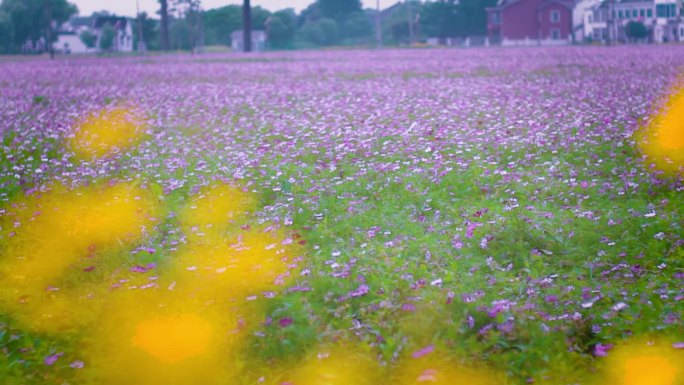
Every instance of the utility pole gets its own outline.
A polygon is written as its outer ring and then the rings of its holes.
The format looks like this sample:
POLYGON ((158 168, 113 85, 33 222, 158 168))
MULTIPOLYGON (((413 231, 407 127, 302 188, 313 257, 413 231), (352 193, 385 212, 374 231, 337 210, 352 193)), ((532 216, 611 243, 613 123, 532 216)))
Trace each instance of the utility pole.
POLYGON ((380 0, 376 0, 376 15, 375 20, 376 36, 377 48, 382 48, 382 38, 381 19, 381 15, 380 0))
POLYGON ((161 20, 161 49, 164 51, 168 51, 170 48, 169 30, 168 15, 168 0, 159 0, 161 7, 160 11, 161 15, 160 14, 161 20))
POLYGON ((251 34, 252 30, 251 21, 251 9, 250 0, 244 0, 243 5, 243 52, 252 52, 252 43, 251 34))
POLYGON ((617 39, 615 31, 614 25, 615 21, 613 15, 615 12, 614 4, 614 0, 610 0, 608 6, 608 16, 607 14, 608 19, 607 26, 608 26, 607 37, 607 45, 610 46, 612 45, 612 40, 614 36, 617 39))
POLYGON ((146 47, 143 34, 143 29, 142 25, 143 21, 139 6, 139 0, 136 0, 136 5, 138 20, 138 45, 137 50, 142 53, 146 52, 146 47))
POLYGON ((46 47, 49 53, 51 61, 54 57, 53 36, 52 8, 52 1, 48 0, 47 5, 45 10, 47 19, 46 42, 47 46, 46 47))
POLYGON ((409 46, 413 45, 414 41, 414 33, 413 18, 411 6, 411 0, 406 0, 406 4, 408 16, 409 30, 409 46))

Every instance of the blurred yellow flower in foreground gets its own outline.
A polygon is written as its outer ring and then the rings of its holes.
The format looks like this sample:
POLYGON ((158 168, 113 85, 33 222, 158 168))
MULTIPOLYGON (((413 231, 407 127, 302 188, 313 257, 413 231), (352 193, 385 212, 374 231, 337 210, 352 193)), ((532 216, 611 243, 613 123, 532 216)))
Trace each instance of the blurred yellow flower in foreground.
POLYGON ((143 124, 141 116, 132 109, 119 107, 104 110, 99 113, 91 115, 78 125, 74 130, 73 136, 70 140, 70 147, 79 158, 88 160, 110 156, 134 145, 139 141, 143 132, 143 124))
POLYGON ((291 277, 296 267, 298 257, 302 254, 301 247, 283 232, 277 231, 263 231, 249 230, 235 235, 227 236, 212 232, 205 234, 201 242, 196 241, 185 248, 177 255, 169 276, 178 281, 179 286, 194 288, 196 295, 216 300, 242 297, 276 289, 276 287, 281 286, 291 277))
POLYGON ((156 286, 148 288, 121 287, 114 292, 106 312, 102 312, 99 322, 84 338, 85 354, 89 359, 88 366, 80 374, 86 377, 95 376, 101 379, 103 384, 114 385, 158 385, 229 384, 240 371, 239 354, 239 344, 246 334, 243 327, 246 310, 237 307, 221 306, 205 299, 195 297, 160 278, 156 286))
POLYGON ((649 164, 654 164, 658 169, 667 173, 681 172, 684 167, 684 77, 671 90, 667 98, 655 112, 650 124, 639 131, 637 135, 637 141, 642 152, 646 157, 649 164))
POLYGON ((598 383, 609 385, 684 385, 684 352, 673 348, 671 343, 667 343, 662 339, 635 339, 617 347, 610 352, 603 363, 605 371, 605 375, 598 383))
POLYGON ((226 229, 230 221, 241 219, 247 212, 254 210, 257 200, 250 194, 237 187, 226 184, 217 183, 204 188, 194 195, 180 213, 179 218, 186 234, 191 241, 196 239, 201 240, 205 234, 219 232, 226 229))
POLYGON ((340 346, 327 349, 320 349, 318 353, 299 365, 290 375, 286 383, 294 385, 374 385, 383 383, 383 371, 375 358, 367 352, 360 351, 351 347, 340 346))
POLYGON ((463 365, 454 359, 446 355, 439 349, 434 348, 430 346, 415 352, 410 356, 404 358, 394 373, 395 380, 392 384, 401 385, 499 385, 503 383, 493 372, 480 368, 476 368, 463 365))
POLYGON ((0 306, 11 311, 14 316, 33 328, 44 330, 55 330, 67 325, 77 318, 85 318, 82 314, 76 315, 71 305, 76 299, 90 296, 89 278, 96 266, 106 266, 108 262, 99 256, 120 249, 124 249, 141 240, 155 224, 156 206, 147 192, 132 184, 120 184, 111 186, 95 186, 71 190, 57 187, 45 193, 36 194, 14 204, 0 219, 3 243, 0 259, 0 306))
POLYGON ((203 354, 208 351, 211 339, 214 332, 212 325, 207 321, 195 314, 189 313, 172 316, 160 317, 144 320, 137 325, 132 344, 163 362, 172 363, 180 362, 187 358, 203 354))

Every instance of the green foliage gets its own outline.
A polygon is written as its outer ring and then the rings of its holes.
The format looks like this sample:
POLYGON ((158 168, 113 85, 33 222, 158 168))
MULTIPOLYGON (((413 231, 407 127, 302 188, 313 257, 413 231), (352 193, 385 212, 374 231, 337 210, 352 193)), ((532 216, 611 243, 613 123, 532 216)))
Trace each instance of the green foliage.
POLYGON ((9 14, 3 11, 0 11, 0 53, 9 53, 12 48, 12 43, 14 40, 14 26, 11 18, 9 14))
POLYGON ((423 8, 424 5, 419 1, 413 0, 410 3, 410 8, 407 7, 407 2, 399 4, 393 8, 391 12, 386 13, 382 21, 383 39, 386 43, 393 44, 408 43, 410 34, 409 23, 409 14, 411 14, 414 22, 414 32, 418 37, 417 28, 419 23, 415 23, 415 19, 416 15, 421 15, 422 20, 423 8))
POLYGON ((138 28, 138 23, 142 23, 142 34, 145 42, 145 46, 147 50, 157 50, 160 48, 159 43, 160 26, 158 20, 151 19, 146 12, 142 12, 138 18, 134 20, 133 31, 135 39, 137 45, 137 39, 139 39, 138 28))
POLYGON ((281 49, 293 48, 293 42, 296 32, 296 22, 297 24, 296 13, 291 9, 286 9, 274 13, 267 24, 267 32, 269 39, 272 48, 281 49))
POLYGON ((200 42, 201 12, 200 8, 201 4, 199 0, 172 0, 172 4, 179 18, 171 27, 171 33, 172 47, 175 49, 180 49, 194 51, 200 42))
POLYGON ((191 28, 187 20, 183 19, 179 19, 173 21, 170 26, 169 35, 170 36, 171 50, 190 50, 191 48, 190 30, 191 28))
POLYGON ((342 24, 343 38, 357 43, 365 39, 371 38, 373 35, 373 27, 368 17, 362 12, 357 12, 350 15, 342 24))
POLYGON ((240 6, 234 5, 229 5, 223 7, 207 10, 204 14, 204 20, 205 42, 208 45, 230 45, 230 36, 233 31, 238 30, 242 27, 242 11, 240 6))
POLYGON ((626 25, 625 30, 627 37, 631 40, 635 40, 644 39, 648 37, 649 33, 647 27, 642 22, 636 21, 631 21, 626 25))
POLYGON ((424 10, 421 14, 421 27, 427 36, 436 37, 450 37, 456 35, 458 27, 458 18, 456 5, 452 3, 442 2, 427 2, 424 6, 424 10))
POLYGON ((88 30, 84 30, 79 36, 82 42, 89 48, 95 48, 95 47, 97 40, 97 36, 88 30))
POLYGON ((354 13, 362 12, 361 0, 316 0, 322 17, 329 18, 341 21, 345 20, 349 16, 354 13))
POLYGON ((100 37, 99 48, 104 51, 108 51, 113 48, 114 40, 116 36, 114 28, 107 22, 102 28, 100 37))
POLYGON ((77 7, 66 0, 3 0, 0 4, 0 14, 7 15, 0 18, 0 36, 4 46, 8 41, 12 51, 16 51, 27 41, 36 42, 42 38, 52 37, 52 42, 56 41, 57 35, 50 32, 53 25, 58 26, 67 21, 70 17, 78 12, 77 7), (6 36, 12 40, 5 40, 6 36))
POLYGON ((333 20, 329 18, 321 18, 320 20, 313 22, 308 22, 297 32, 297 39, 301 48, 302 45, 317 46, 328 46, 337 43, 339 38, 339 31, 337 23, 333 20))
POLYGON ((429 1, 424 4, 420 19, 421 29, 426 36, 443 38, 450 37, 462 37, 486 34, 486 7, 494 6, 497 0, 463 0, 458 2, 429 1))
POLYGON ((320 8, 317 2, 312 3, 306 8, 301 12, 298 18, 298 29, 308 22, 313 22, 317 21, 322 17, 320 8))
MULTIPOLYGON (((231 41, 230 36, 232 32, 243 29, 242 7, 238 5, 228 5, 223 7, 208 10, 203 13, 203 20, 205 40, 205 45, 230 45, 231 41)), ((258 30, 266 29, 266 22, 271 16, 271 12, 261 7, 257 6, 252 8, 251 17, 253 29, 258 30)))

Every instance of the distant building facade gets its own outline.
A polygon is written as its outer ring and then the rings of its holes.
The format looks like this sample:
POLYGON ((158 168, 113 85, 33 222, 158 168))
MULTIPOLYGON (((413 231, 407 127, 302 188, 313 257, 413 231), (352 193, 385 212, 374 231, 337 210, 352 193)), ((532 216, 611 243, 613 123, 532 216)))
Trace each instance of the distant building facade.
POLYGON ((488 36, 491 42, 503 45, 557 45, 591 41, 605 42, 610 41, 628 42, 627 23, 632 22, 643 23, 648 31, 648 43, 684 42, 684 22, 682 18, 682 6, 678 0, 500 0, 495 7, 487 8, 487 24, 488 36))
MULTIPOLYGON (((251 30, 252 52, 260 52, 265 51, 266 47, 267 39, 267 35, 265 31, 261 30, 251 30)), ((244 52, 244 45, 243 30, 236 30, 231 35, 231 47, 234 52, 244 52)))
POLYGON ((589 25, 587 38, 594 41, 605 41, 609 39, 613 41, 626 42, 630 40, 627 34, 627 25, 631 22, 643 23, 648 32, 647 42, 657 43, 680 42, 684 41, 684 20, 682 20, 682 5, 676 0, 605 0, 586 11, 586 18, 592 21, 589 25))
POLYGON ((574 0, 499 0, 498 4, 494 7, 487 8, 488 34, 490 41, 504 45, 557 45, 566 44, 571 41, 572 31, 572 15, 574 4, 574 0))
POLYGON ((70 54, 81 54, 91 52, 93 52, 93 49, 87 47, 80 37, 80 35, 74 32, 59 32, 57 41, 53 45, 54 50, 59 53, 70 54))
POLYGON ((133 51, 133 35, 132 24, 130 20, 124 17, 110 16, 98 16, 96 17, 75 17, 60 27, 57 35, 57 39, 53 46, 54 50, 59 53, 70 54, 77 54, 99 52, 103 29, 106 25, 110 25, 114 31, 114 37, 111 50, 117 52, 129 52, 133 51), (80 37, 84 32, 88 32, 95 36, 94 47, 88 47, 80 37))

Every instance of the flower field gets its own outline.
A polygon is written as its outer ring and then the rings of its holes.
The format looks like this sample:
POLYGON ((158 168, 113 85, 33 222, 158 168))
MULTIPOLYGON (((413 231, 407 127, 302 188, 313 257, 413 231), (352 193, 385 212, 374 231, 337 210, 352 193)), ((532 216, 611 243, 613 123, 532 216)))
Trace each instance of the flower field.
POLYGON ((684 385, 684 106, 684 50, 675 46, 650 47, 346 51, 279 53, 252 55, 174 55, 47 60, 3 59, 0 70, 0 384, 175 385, 198 384, 345 385, 386 384, 500 385, 532 384, 684 385))

